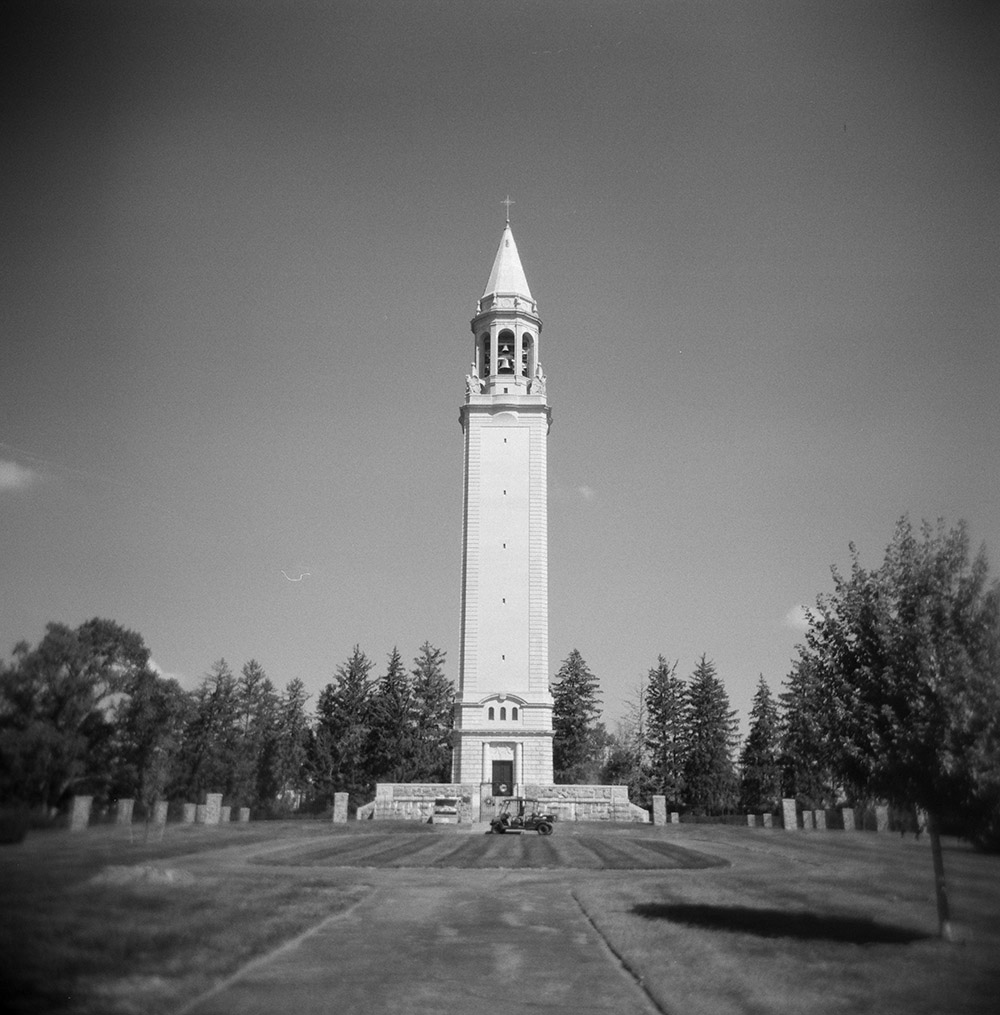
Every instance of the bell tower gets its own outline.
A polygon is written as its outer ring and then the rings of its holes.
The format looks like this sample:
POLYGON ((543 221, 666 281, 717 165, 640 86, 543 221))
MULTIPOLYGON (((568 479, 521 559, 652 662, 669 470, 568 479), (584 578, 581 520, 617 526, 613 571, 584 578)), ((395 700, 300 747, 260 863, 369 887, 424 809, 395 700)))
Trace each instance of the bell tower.
POLYGON ((551 421, 540 354, 541 319, 525 277, 508 216, 487 284, 472 319, 473 359, 459 416, 464 436, 464 485, 460 671, 454 735, 452 782, 483 784, 484 795, 508 796, 526 784, 552 784, 552 706, 548 669, 547 532, 547 437, 551 421))

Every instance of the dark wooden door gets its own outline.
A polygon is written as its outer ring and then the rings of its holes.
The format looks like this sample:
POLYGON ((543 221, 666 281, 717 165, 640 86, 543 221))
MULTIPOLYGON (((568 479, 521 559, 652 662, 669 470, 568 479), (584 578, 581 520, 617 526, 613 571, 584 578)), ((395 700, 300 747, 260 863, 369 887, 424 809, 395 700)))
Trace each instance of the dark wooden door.
POLYGON ((493 796, 511 796, 513 792, 513 761, 492 761, 492 788, 493 796))

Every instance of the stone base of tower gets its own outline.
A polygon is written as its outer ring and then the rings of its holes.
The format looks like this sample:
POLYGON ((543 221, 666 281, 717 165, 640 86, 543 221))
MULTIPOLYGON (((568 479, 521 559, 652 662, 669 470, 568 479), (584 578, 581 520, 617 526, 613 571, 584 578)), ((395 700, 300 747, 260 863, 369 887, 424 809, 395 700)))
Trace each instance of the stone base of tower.
POLYGON ((462 730, 455 732, 457 739, 453 754, 452 781, 458 783, 494 784, 497 779, 507 784, 506 793, 512 792, 513 785, 553 783, 552 733, 547 732, 532 736, 512 736, 501 733, 462 730))

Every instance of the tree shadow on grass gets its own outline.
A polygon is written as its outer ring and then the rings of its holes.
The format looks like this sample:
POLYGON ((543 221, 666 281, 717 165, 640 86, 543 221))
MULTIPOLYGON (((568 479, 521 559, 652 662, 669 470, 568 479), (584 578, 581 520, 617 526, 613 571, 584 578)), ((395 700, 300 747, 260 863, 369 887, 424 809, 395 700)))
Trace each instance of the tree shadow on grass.
POLYGON ((789 937, 804 940, 822 940, 858 944, 906 944, 928 939, 932 935, 905 927, 878 923, 867 918, 737 906, 650 903, 634 905, 632 912, 648 919, 664 919, 699 928, 752 934, 762 937, 789 937))

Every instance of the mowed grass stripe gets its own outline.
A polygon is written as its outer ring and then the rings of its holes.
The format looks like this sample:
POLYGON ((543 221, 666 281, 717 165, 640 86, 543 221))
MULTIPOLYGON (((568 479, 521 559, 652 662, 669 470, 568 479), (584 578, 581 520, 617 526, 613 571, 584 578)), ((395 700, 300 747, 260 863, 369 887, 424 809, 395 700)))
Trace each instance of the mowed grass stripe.
POLYGON ((671 843, 652 840, 633 839, 627 841, 643 850, 647 850, 663 858, 655 866, 659 868, 670 869, 704 869, 721 866, 726 867, 731 866, 730 862, 717 857, 681 847, 671 843))
POLYGON ((626 845, 622 846, 594 837, 581 838, 583 845, 594 854, 601 862, 598 866, 608 869, 656 869, 664 865, 649 855, 642 855, 641 851, 632 848, 635 840, 626 840, 626 845))
MULTIPOLYGON (((310 849, 301 852, 291 849, 286 853, 261 859, 254 862, 287 866, 359 866, 358 860, 375 856, 385 852, 400 848, 399 838, 390 832, 359 837, 342 838, 323 847, 310 849)), ((407 843, 415 841, 408 839, 407 843)))

